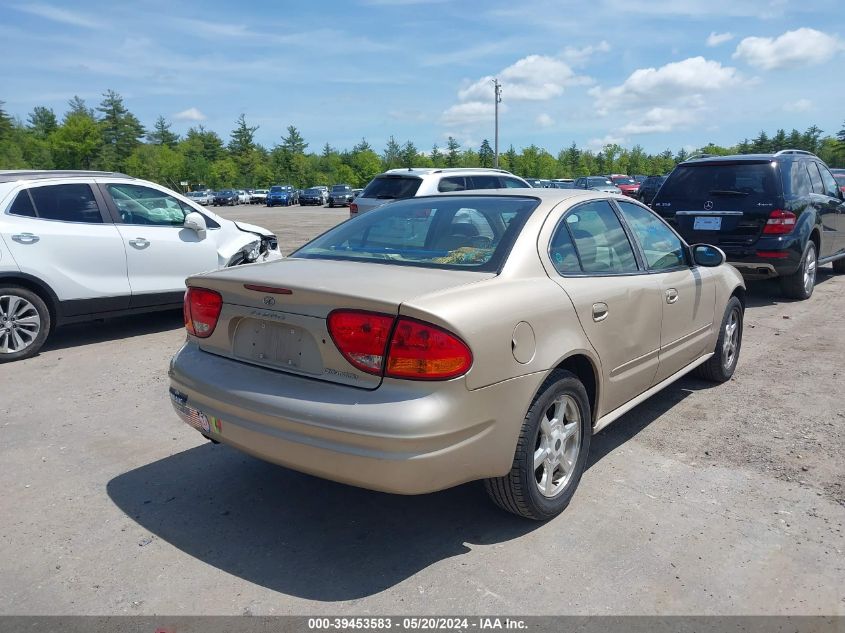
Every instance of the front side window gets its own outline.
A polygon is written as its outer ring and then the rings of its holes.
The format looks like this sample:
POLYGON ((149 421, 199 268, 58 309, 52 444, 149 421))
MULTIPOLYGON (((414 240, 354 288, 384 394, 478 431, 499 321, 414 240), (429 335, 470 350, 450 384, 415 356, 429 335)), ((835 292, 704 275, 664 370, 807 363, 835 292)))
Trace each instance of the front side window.
POLYGON ((176 198, 158 190, 138 185, 122 184, 108 184, 107 188, 120 214, 123 224, 162 226, 183 226, 186 213, 194 209, 185 208, 176 198))
POLYGON ((87 223, 103 223, 103 217, 89 184, 78 184, 65 184, 34 187, 28 190, 31 197, 31 201, 37 218, 57 221, 87 223))
POLYGON ((638 272, 638 268, 632 247, 617 216, 608 202, 603 200, 590 202, 577 206, 566 215, 564 223, 575 246, 582 271, 586 273, 613 274, 638 272))
POLYGON ((485 197, 456 196, 412 199, 387 205, 338 226, 296 251, 290 257, 316 259, 338 259, 389 264, 486 271, 496 271, 505 260, 516 237, 539 202, 535 199, 516 197, 485 197))
POLYGON ((687 265, 683 243, 679 237, 651 212, 635 204, 623 201, 616 201, 622 212, 637 240, 642 247, 647 265, 652 270, 665 270, 682 267, 687 265))

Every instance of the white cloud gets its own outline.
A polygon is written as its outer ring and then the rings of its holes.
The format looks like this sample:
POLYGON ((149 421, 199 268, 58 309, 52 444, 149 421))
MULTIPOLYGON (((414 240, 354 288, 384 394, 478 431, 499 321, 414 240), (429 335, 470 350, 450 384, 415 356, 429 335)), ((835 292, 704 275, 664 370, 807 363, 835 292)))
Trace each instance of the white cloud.
MULTIPOLYGON (((503 87, 503 98, 510 100, 547 100, 562 94, 566 86, 584 84, 584 78, 577 76, 570 66, 562 60, 553 57, 538 55, 529 55, 502 70, 497 76, 503 87)), ((472 101, 493 100, 493 75, 488 75, 459 90, 458 95, 460 101, 472 101)))
MULTIPOLYGON (((454 105, 447 109, 442 115, 441 120, 446 126, 460 126, 469 125, 481 122, 488 122, 492 123, 494 119, 494 105, 491 92, 490 102, 471 101, 454 105)), ((505 111, 504 104, 500 104, 500 112, 505 111)))
POLYGON ((601 150, 608 145, 624 145, 627 141, 625 137, 609 134, 601 138, 590 139, 587 144, 589 148, 595 151, 601 150))
POLYGON ((538 126, 542 128, 547 128, 553 126, 555 122, 550 115, 546 113, 542 113, 536 117, 535 121, 538 126))
POLYGON ((562 58, 571 65, 580 66, 586 64, 592 56, 598 53, 604 53, 609 52, 611 48, 608 42, 603 40, 598 45, 589 45, 581 48, 571 47, 566 47, 562 54, 562 58))
POLYGON ((758 37, 747 37, 740 42, 732 58, 743 60, 750 65, 767 70, 805 65, 813 65, 826 62, 839 52, 845 49, 845 44, 837 37, 809 28, 801 28, 786 32, 776 38, 758 37))
POLYGON ((207 116, 195 107, 192 107, 173 115, 172 119, 179 121, 192 121, 196 122, 205 120, 207 116))
POLYGON ((680 127, 688 126, 697 120, 697 112, 686 108, 653 107, 635 120, 623 126, 619 131, 623 134, 632 134, 663 133, 670 132, 680 127))
POLYGON ((676 102, 682 100, 691 105, 700 105, 704 93, 716 92, 737 84, 740 78, 735 68, 722 66, 719 62, 705 59, 699 56, 676 62, 669 63, 659 68, 647 68, 635 70, 622 85, 606 89, 598 87, 591 89, 590 93, 596 100, 596 106, 602 113, 613 108, 663 104, 668 100, 676 102))
POLYGON ((48 4, 33 3, 33 4, 12 5, 14 9, 53 21, 80 27, 95 29, 104 28, 104 24, 86 15, 60 7, 48 4))
POLYGON ((788 112, 807 112, 813 109, 813 104, 810 100, 805 98, 801 98, 796 101, 788 103, 783 106, 783 109, 788 112))
POLYGON ((707 46, 711 47, 715 47, 734 39, 734 35, 729 32, 721 33, 711 32, 706 41, 707 46))

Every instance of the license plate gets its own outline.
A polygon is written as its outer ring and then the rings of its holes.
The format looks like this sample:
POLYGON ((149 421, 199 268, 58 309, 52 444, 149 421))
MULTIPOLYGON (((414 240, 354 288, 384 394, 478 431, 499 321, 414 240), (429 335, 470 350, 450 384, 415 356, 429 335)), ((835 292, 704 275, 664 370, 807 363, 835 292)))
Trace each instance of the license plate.
POLYGON ((244 319, 239 325, 235 333, 234 352, 237 357, 261 363, 293 368, 300 368, 302 357, 304 332, 298 327, 254 319, 244 319))
POLYGON ((693 230, 702 231, 718 231, 721 227, 721 217, 701 216, 695 216, 693 230))

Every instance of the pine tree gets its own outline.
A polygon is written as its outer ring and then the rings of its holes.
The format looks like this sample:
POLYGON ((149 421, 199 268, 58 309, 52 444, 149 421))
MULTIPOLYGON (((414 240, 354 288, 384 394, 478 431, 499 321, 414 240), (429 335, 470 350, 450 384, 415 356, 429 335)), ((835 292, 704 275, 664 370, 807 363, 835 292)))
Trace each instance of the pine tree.
POLYGON ((368 143, 366 139, 362 137, 361 141, 352 148, 352 153, 359 153, 367 151, 373 151, 372 146, 368 143))
POLYGON ((415 145, 409 140, 403 146, 400 152, 400 159, 403 167, 407 167, 409 168, 413 167, 418 155, 418 151, 415 145))
POLYGON ((94 110, 88 107, 83 99, 76 95, 68 101, 68 110, 65 115, 66 118, 71 115, 76 114, 84 115, 93 119, 95 115, 94 110))
POLYGON ((99 122, 104 145, 101 159, 105 168, 110 169, 122 169, 126 161, 136 147, 141 144, 141 140, 145 135, 145 130, 138 119, 124 106, 122 97, 112 90, 107 90, 102 101, 97 110, 101 115, 99 122))
POLYGON ((41 106, 36 106, 28 117, 28 126, 35 136, 41 139, 45 139, 58 128, 58 121, 52 109, 41 106))
POLYGON ((460 145, 454 137, 449 136, 447 140, 447 149, 445 162, 447 167, 455 167, 459 166, 460 156, 460 145))
POLYGON ((481 167, 492 168, 494 164, 494 153, 492 147, 487 139, 483 139, 478 154, 478 162, 481 167))
POLYGON ((444 163, 444 157, 437 144, 435 143, 432 148, 430 155, 430 158, 434 167, 442 167, 444 163))
POLYGON ((147 135, 149 142, 155 145, 159 145, 174 148, 177 144, 179 140, 179 136, 170 130, 171 125, 165 120, 163 116, 159 116, 156 121, 154 126, 154 130, 147 135))
POLYGON ((293 155, 300 154, 304 154, 308 146, 299 132, 296 127, 291 125, 287 127, 287 136, 283 137, 281 148, 293 155))
POLYGON ((256 148, 254 137, 255 132, 260 126, 248 126, 245 119, 245 115, 242 113, 237 120, 235 129, 230 134, 231 139, 228 146, 229 151, 234 155, 246 155, 256 148))
POLYGON ((4 102, 0 100, 0 140, 4 139, 10 135, 13 127, 12 120, 3 108, 4 102))
POLYGON ((389 138, 382 158, 383 162, 383 168, 387 170, 401 166, 401 147, 392 134, 389 138))

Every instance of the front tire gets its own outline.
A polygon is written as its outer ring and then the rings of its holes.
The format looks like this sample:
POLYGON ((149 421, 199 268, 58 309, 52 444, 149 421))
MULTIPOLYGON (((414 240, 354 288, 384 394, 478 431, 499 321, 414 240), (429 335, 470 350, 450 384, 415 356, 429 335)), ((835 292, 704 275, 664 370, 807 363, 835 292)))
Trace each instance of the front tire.
POLYGON ((0 363, 9 362, 29 358, 37 354, 47 339, 52 325, 49 309, 41 297, 27 288, 15 286, 0 287, 0 363))
POLYGON ((742 342, 744 307, 737 297, 733 296, 728 302, 722 319, 720 332, 713 356, 707 361, 696 368, 695 374, 708 381, 720 383, 727 382, 733 375, 737 365, 742 342))
POLYGON ((810 240, 806 247, 800 264, 798 270, 794 273, 781 278, 781 289, 785 297, 798 300, 807 300, 812 296, 815 283, 818 264, 816 248, 814 241, 810 240))
POLYGON ((568 505, 577 487, 586 465, 592 431, 590 403, 584 386, 576 376, 565 370, 555 370, 545 381, 530 406, 523 422, 510 472, 505 476, 485 480, 485 488, 492 501, 504 510, 526 518, 542 521, 550 519, 562 512, 568 505))

